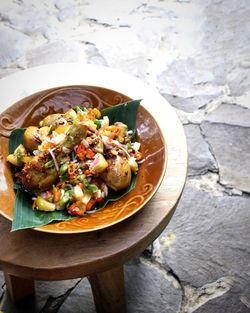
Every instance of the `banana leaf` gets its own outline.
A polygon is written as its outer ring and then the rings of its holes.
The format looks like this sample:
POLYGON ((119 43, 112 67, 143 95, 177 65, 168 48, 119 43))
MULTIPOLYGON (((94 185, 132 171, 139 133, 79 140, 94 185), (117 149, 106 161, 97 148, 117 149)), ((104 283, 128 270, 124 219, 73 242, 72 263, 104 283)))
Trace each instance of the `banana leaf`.
MULTIPOLYGON (((25 128, 20 128, 13 130, 11 134, 10 133, 9 144, 9 154, 13 154, 18 145, 20 144, 24 145, 24 141, 23 137, 25 130, 25 128)), ((23 187, 17 182, 15 178, 15 174, 18 170, 19 169, 12 166, 11 169, 12 178, 13 182, 13 187, 16 191, 17 190, 23 187)))
MULTIPOLYGON (((23 189, 22 186, 15 181, 15 169, 12 168, 13 186, 16 192, 13 221, 11 230, 14 231, 27 228, 31 228, 46 225, 54 221, 67 220, 78 217, 73 217, 67 214, 66 209, 65 211, 43 212, 32 210, 32 194, 23 189)), ((136 135, 136 118, 137 110, 141 100, 134 100, 102 110, 102 115, 108 116, 111 124, 118 121, 128 125, 128 129, 132 130, 136 135)), ((133 189, 136 182, 136 175, 133 175, 130 185, 125 189, 118 191, 116 191, 109 189, 109 194, 105 201, 98 204, 95 208, 95 210, 103 209, 109 201, 116 201, 133 189)), ((9 153, 13 153, 17 146, 21 143, 23 144, 23 136, 25 129, 21 128, 15 130, 10 134, 9 145, 9 153)), ((135 140, 135 135, 132 139, 135 140)))

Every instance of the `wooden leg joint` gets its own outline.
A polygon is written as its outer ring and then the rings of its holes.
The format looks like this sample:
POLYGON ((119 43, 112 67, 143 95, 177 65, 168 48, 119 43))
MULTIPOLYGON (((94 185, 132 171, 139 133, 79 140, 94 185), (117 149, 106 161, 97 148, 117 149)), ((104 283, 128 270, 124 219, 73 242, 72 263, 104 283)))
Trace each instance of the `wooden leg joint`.
POLYGON ((126 304, 124 284, 124 277, 123 266, 120 266, 105 272, 94 274, 88 277, 89 281, 91 285, 95 303, 97 313, 126 313, 126 304))
POLYGON ((30 280, 11 275, 5 272, 4 273, 5 280, 7 291, 11 299, 14 303, 25 298, 34 294, 35 293, 34 282, 33 280, 30 280))

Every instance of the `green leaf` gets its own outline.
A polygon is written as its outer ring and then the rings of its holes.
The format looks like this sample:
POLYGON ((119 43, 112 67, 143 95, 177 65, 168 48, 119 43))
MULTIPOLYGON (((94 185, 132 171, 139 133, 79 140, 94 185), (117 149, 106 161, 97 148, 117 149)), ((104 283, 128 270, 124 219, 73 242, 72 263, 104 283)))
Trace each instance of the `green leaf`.
MULTIPOLYGON (((14 209, 14 213, 12 225, 12 231, 46 225, 54 221, 68 220, 76 217, 69 216, 66 211, 40 212, 36 210, 32 210, 32 198, 31 194, 23 190, 22 186, 16 183, 13 169, 13 188, 16 189, 16 195, 14 209)), ((102 115, 108 116, 111 124, 112 124, 118 121, 128 125, 128 129, 136 132, 136 118, 137 110, 141 100, 134 100, 119 105, 102 110, 102 115)), ((116 201, 133 189, 136 182, 136 175, 133 175, 130 186, 125 189, 119 191, 115 191, 109 188, 109 194, 105 201, 97 204, 96 209, 97 210, 104 208, 109 201, 116 201)), ((9 153, 13 153, 17 146, 22 143, 23 145, 23 136, 25 129, 21 128, 13 131, 10 136, 9 143, 9 153)))
MULTIPOLYGON (((24 128, 20 128, 12 131, 9 140, 9 144, 8 148, 9 150, 9 154, 13 154, 15 150, 18 146, 19 144, 23 144, 24 146, 24 139, 23 137, 25 130, 24 128)), ((16 190, 22 188, 22 186, 16 182, 15 177, 15 173, 16 173, 21 169, 11 166, 11 171, 13 183, 13 188, 16 190)))
POLYGON ((109 118, 110 124, 113 124, 118 121, 123 123, 127 125, 129 130, 135 130, 136 126, 136 113, 141 100, 132 100, 132 101, 117 105, 113 107, 109 107, 101 111, 102 115, 107 115, 109 118))
POLYGON ((14 214, 11 231, 22 229, 35 227, 39 226, 46 225, 54 221, 59 221, 72 219, 73 217, 68 215, 66 211, 43 212, 35 210, 32 210, 32 198, 30 194, 26 192, 19 188, 16 193, 15 203, 14 208, 14 214))

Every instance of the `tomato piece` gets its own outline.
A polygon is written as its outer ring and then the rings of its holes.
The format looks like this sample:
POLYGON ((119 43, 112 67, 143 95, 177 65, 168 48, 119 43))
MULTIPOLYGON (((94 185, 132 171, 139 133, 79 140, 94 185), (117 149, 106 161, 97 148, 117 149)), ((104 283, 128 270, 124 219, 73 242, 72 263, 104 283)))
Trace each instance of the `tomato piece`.
POLYGON ((82 161, 85 159, 85 155, 86 151, 85 153, 85 148, 83 144, 79 144, 77 147, 76 152, 78 158, 82 161))
POLYGON ((91 173, 89 169, 88 169, 84 171, 84 174, 88 176, 92 174, 91 173))
POLYGON ((86 207, 86 211, 89 211, 96 202, 96 200, 95 199, 91 199, 87 204, 86 207))
POLYGON ((79 184, 78 182, 78 186, 82 189, 84 188, 84 185, 81 181, 79 184))
POLYGON ((83 203, 80 201, 76 201, 78 202, 74 202, 68 209, 69 210, 67 210, 70 215, 79 216, 83 216, 85 211, 83 208, 83 203))

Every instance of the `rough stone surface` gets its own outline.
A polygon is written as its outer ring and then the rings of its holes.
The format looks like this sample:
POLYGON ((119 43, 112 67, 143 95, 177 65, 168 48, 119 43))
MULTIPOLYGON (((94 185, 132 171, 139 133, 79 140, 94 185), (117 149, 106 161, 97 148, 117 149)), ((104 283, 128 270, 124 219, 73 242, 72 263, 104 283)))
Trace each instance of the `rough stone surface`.
POLYGON ((57 299, 61 297, 67 293, 67 291, 73 288, 78 284, 80 280, 78 279, 73 279, 75 280, 70 280, 53 282, 47 281, 48 282, 41 281, 37 281, 36 284, 36 301, 39 305, 40 310, 41 309, 47 306, 48 308, 48 299, 52 299, 49 303, 52 307, 51 302, 56 302, 56 298, 57 299))
POLYGON ((197 125, 193 125, 189 124, 184 127, 187 138, 188 148, 189 159, 189 163, 188 174, 191 175, 197 175, 206 173, 208 171, 212 171, 216 170, 216 163, 209 149, 208 145, 202 136, 200 131, 200 127, 197 125))
POLYGON ((65 313, 72 312, 74 308, 74 313, 82 312, 84 307, 84 311, 88 313, 95 313, 95 307, 90 285, 87 279, 82 279, 78 286, 72 291, 72 292, 70 296, 64 303, 59 310, 59 313, 65 313))
POLYGON ((229 78, 231 74, 236 71, 242 75, 250 70, 248 67, 242 71, 240 70, 242 62, 248 60, 250 49, 249 42, 250 28, 238 21, 243 21, 250 13, 250 8, 246 6, 248 0, 232 1, 229 4, 226 0, 218 1, 214 0, 207 4, 203 11, 206 17, 203 26, 205 30, 205 35, 202 39, 202 44, 203 48, 202 53, 198 52, 197 61, 203 68, 208 68, 213 72, 215 83, 222 85, 226 83, 229 83, 231 87, 237 86, 237 94, 235 89, 231 91, 234 95, 238 95, 249 89, 249 77, 246 82, 247 83, 238 80, 240 75, 229 78))
MULTIPOLYGON (((174 287, 158 269, 149 263, 144 263, 138 259, 125 266, 125 284, 127 300, 127 308, 129 313, 140 312, 150 312, 155 313, 167 311, 168 312, 177 312, 181 298, 182 291, 174 287)), ((59 311, 61 313, 68 313, 73 306, 75 312, 80 313, 83 303, 87 313, 95 312, 93 301, 89 284, 86 280, 83 280, 72 293, 70 297, 65 302, 59 311)))
POLYGON ((222 184, 237 188, 250 193, 250 178, 248 169, 250 168, 250 128, 222 124, 218 124, 203 122, 201 126, 203 132, 211 146, 214 155, 218 164, 220 177, 220 181, 222 184))
POLYGON ((6 43, 0 45, 0 66, 4 68, 5 67, 10 66, 12 62, 23 56, 25 52, 31 44, 31 40, 28 36, 23 33, 9 28, 3 25, 0 25, 0 34, 1 42, 2 42, 6 43))
POLYGON ((145 312, 149 312, 156 313, 165 311, 170 313, 177 312, 180 305, 181 298, 182 294, 181 289, 178 289, 171 285, 171 282, 168 281, 161 271, 152 265, 145 264, 140 262, 137 264, 127 265, 125 269, 125 273, 126 289, 128 312, 134 313, 145 312))
MULTIPOLYGON (((248 260, 250 255, 250 234, 248 230, 248 225, 250 221, 249 208, 249 197, 226 196, 222 197, 218 197, 212 196, 208 193, 197 190, 189 186, 187 186, 176 212, 170 223, 159 239, 160 243, 155 249, 155 256, 170 267, 183 283, 185 285, 186 283, 196 287, 201 287, 207 283, 211 283, 223 277, 227 277, 232 280, 231 297, 230 303, 235 306, 241 306, 240 296, 247 297, 250 286, 249 280, 250 276, 250 268, 248 260)), ((218 304, 224 308, 223 303, 218 304)))
MULTIPOLYGON (((129 312, 222 313, 250 313, 249 259, 250 255, 249 234, 250 181, 249 177, 250 161, 250 34, 249 20, 250 12, 249 0, 170 0, 166 1, 154 0, 101 1, 73 0, 0 0, 0 78, 32 66, 60 62, 84 62, 104 65, 122 70, 138 77, 157 89, 174 107, 185 127, 189 151, 189 175, 187 187, 174 217, 160 238, 144 252, 141 258, 133 260, 126 265, 126 283, 129 312)), ((57 282, 36 282, 37 296, 16 306, 11 303, 5 291, 2 274, 0 271, 0 309, 7 313, 41 313, 96 312, 88 280, 57 282)))
POLYGON ((243 284, 238 283, 237 285, 231 288, 231 290, 219 297, 210 300, 196 310, 195 313, 212 313, 216 312, 223 313, 233 312, 242 313, 250 313, 250 309, 249 292, 246 296, 246 294, 241 294, 243 289, 247 288, 248 289, 249 289, 249 285, 243 284))
POLYGON ((28 54, 27 57, 28 66, 31 67, 39 65, 48 63, 69 62, 80 62, 85 56, 84 45, 74 42, 70 42, 66 43, 62 40, 56 42, 45 44, 40 47, 35 49, 28 54))
POLYGON ((232 125, 235 125, 243 127, 250 127, 250 109, 245 108, 235 105, 228 104, 224 103, 225 104, 222 104, 216 109, 210 113, 206 116, 205 120, 214 123, 220 123, 232 125))
POLYGON ((177 96, 182 97, 205 96, 219 96, 222 92, 222 88, 210 82, 214 80, 211 71, 204 71, 201 67, 201 65, 196 63, 193 59, 188 58, 183 60, 177 60, 171 63, 168 69, 159 75, 159 83, 164 89, 168 93, 177 96))
MULTIPOLYGON (((75 280, 58 281, 54 282, 46 281, 37 281, 35 285, 36 294, 35 298, 29 298, 21 302, 17 307, 11 303, 10 299, 5 292, 0 308, 6 313, 12 313, 27 312, 27 311, 34 312, 53 312, 52 308, 63 302, 61 298, 66 294, 68 290, 70 290, 75 287, 78 283, 80 279, 73 279, 75 280)), ((2 272, 0 278, 0 282, 3 286, 4 281, 2 272)), ((2 292, 6 288, 2 288, 2 292)), ((1 290, 0 292, 0 299, 1 297, 1 290)))
POLYGON ((214 99, 216 97, 210 96, 204 96, 184 97, 173 96, 168 94, 163 94, 163 95, 171 104, 172 105, 178 109, 184 111, 188 113, 191 113, 198 110, 199 109, 204 107, 214 99))
POLYGON ((35 299, 36 298, 28 298, 19 302, 17 305, 14 305, 11 301, 9 297, 6 292, 5 292, 1 301, 0 310, 5 313, 19 313, 34 312, 36 313, 40 311, 37 303, 35 299))

